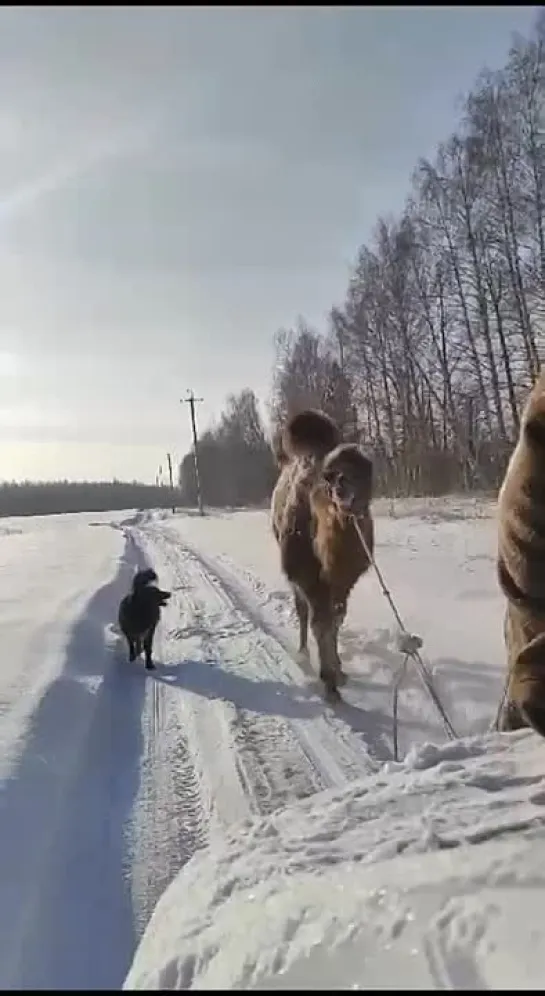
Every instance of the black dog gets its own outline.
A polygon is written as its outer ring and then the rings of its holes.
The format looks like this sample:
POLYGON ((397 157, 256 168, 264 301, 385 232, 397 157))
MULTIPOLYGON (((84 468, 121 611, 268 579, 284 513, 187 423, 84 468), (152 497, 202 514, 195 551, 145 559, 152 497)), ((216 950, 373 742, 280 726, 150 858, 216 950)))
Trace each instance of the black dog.
POLYGON ((153 569, 149 568, 137 572, 133 580, 131 593, 123 598, 119 606, 118 620, 120 628, 127 640, 129 647, 129 660, 133 661, 144 651, 146 669, 153 670, 155 666, 152 660, 152 647, 155 630, 159 621, 162 607, 166 605, 172 594, 160 589, 152 583, 157 581, 157 575, 153 569))

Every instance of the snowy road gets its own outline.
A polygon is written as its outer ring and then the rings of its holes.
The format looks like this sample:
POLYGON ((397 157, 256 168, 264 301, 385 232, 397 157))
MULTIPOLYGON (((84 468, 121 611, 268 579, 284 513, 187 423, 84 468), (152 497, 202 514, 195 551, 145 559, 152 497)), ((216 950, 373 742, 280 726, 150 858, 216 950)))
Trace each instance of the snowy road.
MULTIPOLYGON (((371 577, 360 582, 349 612, 342 648, 350 677, 345 704, 334 710, 324 704, 313 676, 297 662, 291 601, 281 576, 265 513, 175 517, 153 514, 67 517, 5 521, 0 528, 0 579, 6 652, 0 675, 0 985, 4 988, 120 988, 139 939, 160 896, 181 867, 202 846, 227 840, 229 832, 325 789, 342 790, 364 775, 374 775, 391 753, 391 687, 394 629, 371 577), (156 637, 157 672, 149 675, 127 662, 125 649, 113 630, 118 605, 136 566, 152 563, 162 586, 174 592, 156 637)), ((378 553, 411 625, 425 633, 438 687, 462 733, 482 731, 489 721, 501 683, 501 607, 492 572, 493 530, 489 519, 429 517, 380 518, 378 553), (445 609, 447 597, 457 602, 456 615, 445 609)), ((404 751, 413 743, 445 739, 431 705, 411 683, 403 697, 401 740, 404 751)))
POLYGON ((251 591, 184 544, 174 530, 152 520, 131 530, 137 545, 157 570, 162 583, 173 592, 157 642, 157 656, 163 665, 147 684, 144 731, 145 774, 136 804, 137 822, 135 841, 139 852, 135 865, 136 911, 147 922, 157 898, 180 865, 200 845, 223 836, 229 828, 253 816, 264 815, 324 788, 343 785, 376 766, 363 740, 336 718, 304 678, 294 661, 260 615, 251 591))

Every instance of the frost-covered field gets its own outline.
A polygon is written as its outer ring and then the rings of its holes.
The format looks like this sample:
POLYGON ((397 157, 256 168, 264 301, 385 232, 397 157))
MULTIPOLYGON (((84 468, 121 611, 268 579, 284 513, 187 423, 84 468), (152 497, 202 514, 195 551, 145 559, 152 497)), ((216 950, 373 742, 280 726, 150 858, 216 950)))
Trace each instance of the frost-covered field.
POLYGON ((443 501, 377 504, 377 559, 408 628, 424 637, 424 652, 443 702, 462 741, 448 744, 433 706, 412 674, 400 697, 400 744, 405 761, 392 762, 391 682, 398 664, 394 621, 374 575, 360 580, 351 602, 340 648, 350 679, 339 708, 326 707, 312 676, 297 663, 293 612, 265 512, 219 512, 202 519, 193 514, 127 513, 0 521, 4 662, 0 672, 0 985, 4 988, 122 988, 155 988, 372 988, 377 986, 451 988, 541 988, 543 931, 530 906, 542 897, 540 852, 545 796, 545 747, 532 733, 486 737, 503 683, 502 606, 494 575, 495 525, 490 502, 443 501), (141 664, 129 665, 115 629, 117 606, 137 565, 152 563, 162 586, 174 591, 156 639, 157 672, 146 676, 141 664))

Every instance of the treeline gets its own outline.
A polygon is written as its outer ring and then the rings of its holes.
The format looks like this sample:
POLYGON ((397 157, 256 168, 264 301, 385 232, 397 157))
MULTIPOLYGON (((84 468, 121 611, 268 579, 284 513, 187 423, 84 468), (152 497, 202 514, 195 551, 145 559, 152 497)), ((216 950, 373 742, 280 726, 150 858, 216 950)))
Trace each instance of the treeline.
POLYGON ((6 482, 0 485, 0 516, 21 516, 55 514, 74 512, 97 512, 130 509, 162 508, 180 504, 180 495, 177 489, 150 486, 137 482, 71 482, 67 481, 45 482, 25 482, 19 483, 6 482))
MULTIPOLYGON (((198 462, 201 493, 204 504, 218 507, 250 505, 260 505, 268 500, 276 477, 276 472, 271 449, 259 412, 257 399, 253 391, 245 389, 238 395, 231 395, 217 425, 210 428, 201 436, 198 446, 198 462)), ((180 467, 180 486, 181 502, 197 505, 197 486, 194 453, 192 449, 184 458, 180 467)))
MULTIPOLYGON (((542 362, 545 302, 545 17, 542 10, 530 39, 516 38, 504 69, 483 72, 464 102, 458 129, 440 145, 434 158, 418 162, 401 217, 378 218, 371 240, 360 247, 343 302, 332 308, 326 330, 310 329, 303 320, 277 337, 271 404, 271 433, 287 414, 311 403, 330 411, 374 458, 379 489, 386 494, 445 493, 452 490, 495 489, 500 481, 519 426, 521 406, 542 362)), ((218 460, 223 443, 214 435, 218 460)))

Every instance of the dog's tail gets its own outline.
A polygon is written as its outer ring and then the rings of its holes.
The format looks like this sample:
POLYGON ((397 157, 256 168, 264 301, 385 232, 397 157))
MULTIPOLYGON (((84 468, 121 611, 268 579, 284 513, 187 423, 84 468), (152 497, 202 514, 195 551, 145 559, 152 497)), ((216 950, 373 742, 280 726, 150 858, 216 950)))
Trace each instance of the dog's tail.
POLYGON ((132 588, 134 592, 141 589, 150 583, 158 580, 156 572, 151 568, 141 570, 137 571, 133 579, 132 588))
POLYGON ((284 429, 281 441, 281 451, 283 462, 300 457, 306 457, 321 460, 341 442, 341 434, 333 419, 320 410, 307 409, 298 413, 290 419, 284 429))

